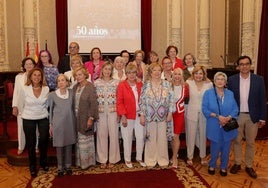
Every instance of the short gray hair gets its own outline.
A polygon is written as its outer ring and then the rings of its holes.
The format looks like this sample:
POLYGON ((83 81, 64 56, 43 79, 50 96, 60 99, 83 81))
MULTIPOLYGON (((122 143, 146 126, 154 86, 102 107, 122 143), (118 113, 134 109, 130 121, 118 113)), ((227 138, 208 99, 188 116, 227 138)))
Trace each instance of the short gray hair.
POLYGON ((214 76, 214 82, 218 76, 223 76, 226 82, 227 82, 227 75, 223 72, 217 72, 214 76))

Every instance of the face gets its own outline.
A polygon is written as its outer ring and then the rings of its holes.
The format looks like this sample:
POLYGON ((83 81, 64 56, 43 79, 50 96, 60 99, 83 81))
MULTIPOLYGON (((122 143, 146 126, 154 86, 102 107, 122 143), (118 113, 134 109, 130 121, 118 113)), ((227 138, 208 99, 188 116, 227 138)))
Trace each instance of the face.
POLYGON ((198 70, 200 71, 195 72, 193 76, 194 80, 198 82, 199 82, 203 81, 204 75, 204 74, 202 70, 198 70))
POLYGON ((107 78, 111 77, 112 71, 112 66, 110 65, 105 66, 102 70, 102 73, 103 77, 107 78))
POLYGON ((251 68, 250 62, 248 58, 244 58, 246 59, 241 59, 239 62, 238 68, 239 68, 240 73, 245 74, 251 73, 250 72, 250 66, 251 68))
POLYGON ((28 72, 34 68, 34 66, 33 62, 29 59, 27 60, 26 61, 24 65, 24 69, 25 67, 26 72, 28 72))
POLYGON ((129 58, 130 58, 128 53, 127 52, 123 52, 125 53, 122 53, 122 57, 124 58, 125 62, 125 64, 129 62, 129 58))
POLYGON ((187 55, 185 58, 185 63, 187 67, 189 67, 193 66, 193 57, 191 55, 187 55))
POLYGON ((74 60, 71 62, 71 66, 73 70, 76 70, 79 66, 80 68, 81 64, 79 60, 74 60))
POLYGON ((172 77, 175 82, 181 82, 183 78, 183 76, 180 70, 179 69, 175 69, 173 72, 173 76, 172 77))
POLYGON ((170 59, 164 59, 162 63, 163 65, 163 69, 167 71, 170 70, 174 69, 173 68, 173 67, 172 63, 170 59))
POLYGON ((152 69, 151 77, 157 79, 161 78, 161 74, 162 72, 161 68, 162 67, 156 66, 152 69))
POLYGON ((138 71, 131 71, 127 73, 126 74, 127 78, 131 83, 131 81, 135 81, 136 80, 137 72, 138 71))
POLYGON ((176 57, 177 53, 175 48, 170 48, 168 55, 169 57, 174 58, 176 57))
POLYGON ((37 85, 41 83, 42 81, 42 75, 40 71, 36 70, 32 73, 31 78, 31 80, 33 85, 37 85))
POLYGON ((80 83, 86 80, 86 75, 83 74, 82 70, 78 70, 80 71, 77 71, 75 75, 75 79, 76 79, 78 83, 80 83))
POLYGON ((94 49, 92 53, 93 60, 99 60, 101 56, 100 51, 98 49, 94 49))
POLYGON ((143 57, 142 53, 137 53, 136 57, 135 58, 136 62, 142 62, 143 58, 143 57))
POLYGON ((150 54, 150 61, 153 62, 157 62, 158 60, 158 56, 157 56, 154 54, 150 54))
POLYGON ((219 75, 215 78, 214 82, 215 86, 219 88, 224 88, 226 84, 226 81, 223 75, 219 75))
POLYGON ((69 46, 69 51, 71 55, 74 55, 79 53, 79 48, 77 44, 75 43, 71 43, 69 46))
POLYGON ((124 63, 125 65, 124 59, 120 60, 118 60, 114 62, 114 65, 115 69, 120 70, 122 70, 124 67, 124 63))
POLYGON ((48 53, 44 51, 45 52, 42 52, 40 56, 41 58, 41 62, 44 63, 48 63, 49 61, 49 57, 48 53))
POLYGON ((59 89, 63 89, 67 88, 68 84, 67 80, 66 79, 63 75, 60 75, 57 80, 57 85, 59 89))

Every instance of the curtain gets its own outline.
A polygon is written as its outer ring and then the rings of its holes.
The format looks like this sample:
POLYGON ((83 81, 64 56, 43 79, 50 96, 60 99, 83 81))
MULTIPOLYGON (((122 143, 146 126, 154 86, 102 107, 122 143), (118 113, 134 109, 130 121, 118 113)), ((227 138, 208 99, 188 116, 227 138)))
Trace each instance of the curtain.
MULTIPOLYGON (((264 77, 265 86, 266 90, 266 100, 268 99, 267 95, 268 95, 268 71, 268 10, 268 2, 267 0, 263 0, 262 5, 262 13, 261 18, 260 31, 259 44, 258 53, 257 70, 257 74, 258 74, 264 77)), ((267 125, 258 131, 257 139, 267 139, 268 137, 268 127, 267 125)), ((266 103, 266 108, 268 108, 268 103, 266 103)))
POLYGON ((56 0, 56 23, 57 41, 57 46, 59 58, 58 67, 59 67, 61 62, 60 61, 67 51, 67 0, 56 0))
POLYGON ((145 54, 148 54, 149 51, 151 51, 151 45, 152 27, 152 0, 141 0, 141 20, 142 44, 142 49, 144 50, 145 54))

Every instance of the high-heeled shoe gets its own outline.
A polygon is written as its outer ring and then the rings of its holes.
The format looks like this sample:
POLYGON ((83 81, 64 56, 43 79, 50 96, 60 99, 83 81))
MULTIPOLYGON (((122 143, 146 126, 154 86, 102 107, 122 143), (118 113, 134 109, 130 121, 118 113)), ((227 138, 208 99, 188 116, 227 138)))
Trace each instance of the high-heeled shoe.
POLYGON ((17 154, 20 155, 23 153, 23 150, 18 149, 17 154))

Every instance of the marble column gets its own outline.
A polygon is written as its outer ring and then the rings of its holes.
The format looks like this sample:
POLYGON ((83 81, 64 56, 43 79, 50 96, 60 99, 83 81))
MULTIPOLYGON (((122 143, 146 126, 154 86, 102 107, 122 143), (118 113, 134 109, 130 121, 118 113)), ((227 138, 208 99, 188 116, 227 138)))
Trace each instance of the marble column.
POLYGON ((242 16, 242 55, 246 55, 254 59, 255 55, 254 53, 254 49, 255 43, 254 45, 255 35, 255 23, 254 19, 255 5, 254 6, 255 0, 243 0, 242 3, 243 3, 242 16))
POLYGON ((178 56, 181 57, 182 55, 182 30, 181 26, 182 14, 182 1, 180 0, 172 0, 170 6, 171 4, 171 9, 170 7, 171 13, 171 31, 170 35, 171 35, 169 43, 176 46, 178 49, 178 56))
POLYGON ((210 12, 210 1, 208 0, 200 0, 199 3, 199 16, 198 16, 200 20, 199 21, 199 41, 198 48, 199 46, 198 55, 198 59, 200 64, 205 65, 210 67, 211 66, 209 49, 210 49, 210 23, 209 25, 210 20, 209 19, 210 15, 209 10, 210 12))
POLYGON ((26 53, 27 42, 29 42, 30 54, 31 57, 34 57, 35 47, 35 39, 36 31, 34 21, 34 0, 25 0, 23 1, 24 5, 24 20, 23 24, 24 30, 24 48, 26 53))
POLYGON ((9 70, 10 67, 9 67, 7 55, 7 51, 6 46, 7 48, 6 31, 6 25, 5 21, 6 19, 6 15, 5 0, 0 0, 0 71, 4 71, 9 70))

